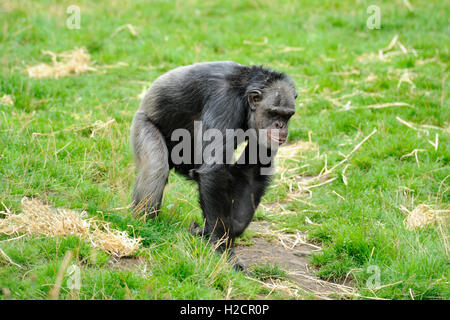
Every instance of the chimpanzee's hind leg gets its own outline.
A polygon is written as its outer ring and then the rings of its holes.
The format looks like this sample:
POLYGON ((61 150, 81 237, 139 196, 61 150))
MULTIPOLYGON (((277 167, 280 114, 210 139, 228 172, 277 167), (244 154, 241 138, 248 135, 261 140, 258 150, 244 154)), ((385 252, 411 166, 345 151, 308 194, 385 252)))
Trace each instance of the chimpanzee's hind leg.
POLYGON ((233 262, 234 266, 238 269, 248 273, 248 271, 244 263, 236 257, 232 246, 234 239, 232 209, 234 200, 232 197, 234 185, 232 184, 233 180, 228 168, 224 165, 214 165, 212 166, 204 166, 196 171, 198 175, 196 179, 199 185, 200 197, 200 201, 205 221, 205 228, 200 228, 196 222, 191 224, 190 230, 192 234, 203 236, 206 235, 210 237, 210 241, 217 246, 217 251, 222 252, 227 251, 229 259, 233 262))
POLYGON ((134 154, 134 158, 138 173, 133 192, 132 202, 135 213, 141 213, 148 214, 153 218, 160 207, 164 188, 167 182, 169 173, 168 150, 164 137, 159 130, 143 112, 137 112, 133 120, 131 131, 131 141, 134 154))

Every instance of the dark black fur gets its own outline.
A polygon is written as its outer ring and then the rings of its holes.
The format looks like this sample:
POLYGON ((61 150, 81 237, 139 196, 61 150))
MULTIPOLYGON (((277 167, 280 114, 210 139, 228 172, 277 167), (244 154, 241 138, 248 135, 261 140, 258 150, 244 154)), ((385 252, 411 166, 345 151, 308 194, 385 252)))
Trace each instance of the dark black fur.
MULTIPOLYGON (((203 130, 214 128, 225 132, 225 129, 248 129, 250 108, 248 100, 249 93, 256 89, 263 91, 274 83, 283 81, 290 90, 295 93, 294 83, 287 75, 258 66, 245 66, 232 62, 212 62, 177 68, 157 79, 147 93, 134 119, 132 129, 132 142, 139 174, 133 196, 133 202, 137 209, 140 203, 144 204, 143 209, 148 212, 159 209, 163 188, 167 181, 168 171, 172 168, 189 178, 194 179, 198 184, 201 205, 205 221, 204 229, 192 224, 191 232, 195 234, 210 235, 212 241, 225 240, 220 249, 231 248, 234 238, 240 236, 248 226, 270 180, 270 176, 261 174, 261 167, 270 167, 270 163, 219 165, 193 164, 193 160, 188 164, 175 165, 170 158, 171 150, 177 142, 171 142, 172 132, 178 128, 187 128, 194 137, 193 122, 202 120, 203 130), (151 199, 145 199, 150 195, 151 199)), ((248 157, 248 146, 241 157, 248 157)))

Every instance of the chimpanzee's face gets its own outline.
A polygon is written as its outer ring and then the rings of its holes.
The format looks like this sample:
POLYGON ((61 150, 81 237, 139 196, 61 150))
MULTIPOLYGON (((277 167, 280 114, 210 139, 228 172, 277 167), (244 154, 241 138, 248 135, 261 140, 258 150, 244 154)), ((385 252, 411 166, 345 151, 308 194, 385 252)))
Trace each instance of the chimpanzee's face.
POLYGON ((251 120, 251 126, 257 130, 266 129, 267 131, 267 146, 275 145, 277 147, 286 142, 288 135, 288 125, 289 119, 295 114, 295 102, 297 95, 294 87, 285 81, 277 81, 262 92, 260 91, 252 91, 249 95, 249 104, 252 111, 251 120))

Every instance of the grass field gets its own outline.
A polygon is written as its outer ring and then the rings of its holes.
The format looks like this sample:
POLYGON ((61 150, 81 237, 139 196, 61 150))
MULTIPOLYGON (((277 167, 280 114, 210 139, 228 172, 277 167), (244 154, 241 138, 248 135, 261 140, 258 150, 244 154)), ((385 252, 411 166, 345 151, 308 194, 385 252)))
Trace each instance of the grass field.
MULTIPOLYGON (((279 232, 293 233, 299 230, 324 250, 310 257, 319 278, 338 282, 349 278, 360 294, 353 297, 400 299, 449 299, 448 220, 444 218, 422 228, 408 229, 404 223, 407 213, 423 203, 444 216, 449 210, 450 110, 448 103, 449 27, 450 4, 444 1, 194 1, 46 1, 0 0, 0 97, 8 95, 0 104, 0 211, 19 213, 23 196, 36 197, 58 207, 87 211, 89 216, 111 222, 112 227, 142 238, 142 247, 135 255, 142 260, 137 267, 113 267, 108 254, 93 248, 88 241, 72 236, 61 238, 27 236, 7 241, 19 235, 0 235, 0 299, 44 299, 50 296, 66 253, 70 250, 75 255, 70 263, 80 267, 82 285, 80 290, 68 290, 67 277, 62 278, 59 299, 218 299, 293 298, 281 290, 272 290, 234 270, 204 242, 188 235, 190 220, 202 221, 196 186, 171 172, 161 213, 154 221, 133 218, 128 208, 135 173, 129 141, 130 122, 139 104, 138 95, 162 73, 178 66, 202 61, 231 60, 245 64, 260 64, 289 73, 295 80, 299 93, 297 111, 291 123, 290 143, 308 142, 315 146, 286 161, 263 200, 264 204, 282 203, 258 208, 256 219, 272 222, 279 232), (26 67, 52 61, 46 50, 57 53, 85 46, 97 70, 74 76, 43 79, 29 78, 26 67), (334 169, 305 192, 296 182, 299 177, 318 177, 349 155, 348 160, 334 169), (81 11, 80 30, 66 27, 67 6, 77 4, 81 11), (368 5, 380 7, 381 29, 369 29, 366 25, 368 5), (369 136, 353 154, 352 149, 369 136)), ((252 269, 252 278, 262 279, 279 274, 277 265, 252 269)), ((246 232, 240 242, 251 242, 252 233, 246 232)), ((306 293, 294 298, 310 298, 306 293)))

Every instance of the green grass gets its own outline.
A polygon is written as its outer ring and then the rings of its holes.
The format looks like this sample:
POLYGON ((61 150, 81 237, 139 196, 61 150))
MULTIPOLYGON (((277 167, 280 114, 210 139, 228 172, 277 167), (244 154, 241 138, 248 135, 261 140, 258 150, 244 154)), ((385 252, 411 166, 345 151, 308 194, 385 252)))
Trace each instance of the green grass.
MULTIPOLYGON (((26 299, 47 298, 65 254, 69 250, 74 251, 74 262, 81 268, 82 288, 76 298, 118 299, 131 298, 167 299, 264 298, 270 291, 232 269, 202 241, 189 236, 187 230, 191 220, 202 221, 195 185, 171 173, 161 215, 154 220, 145 222, 133 219, 128 211, 113 209, 128 206, 135 174, 128 138, 130 123, 139 103, 137 95, 159 75, 175 67, 200 61, 232 60, 245 64, 262 64, 292 74, 299 90, 298 107, 291 124, 290 141, 307 140, 309 132, 320 150, 303 155, 297 174, 317 175, 327 161, 329 169, 375 128, 379 131, 351 156, 346 172, 348 186, 341 179, 342 166, 331 175, 337 180, 313 190, 313 197, 307 200, 314 208, 301 201, 289 203, 287 208, 298 214, 278 215, 259 210, 256 218, 268 220, 289 231, 306 231, 310 240, 321 244, 325 250, 311 259, 320 277, 340 281, 348 275, 363 296, 398 299, 449 299, 449 261, 442 235, 436 225, 411 232, 404 227, 405 214, 398 209, 402 205, 410 209, 423 202, 447 210, 449 205, 448 182, 450 151, 448 90, 449 32, 449 3, 444 1, 411 1, 414 11, 408 10, 403 1, 229 1, 225 2, 201 1, 166 2, 162 1, 77 1, 81 9, 81 30, 66 29, 66 9, 72 1, 5 1, 0 3, 0 97, 6 94, 14 96, 14 106, 0 105, 0 199, 12 212, 19 212, 21 197, 36 196, 57 206, 88 211, 91 216, 99 216, 121 229, 142 237, 144 248, 137 254, 146 262, 144 270, 118 270, 108 266, 106 254, 93 250, 87 243, 76 238, 57 239, 25 237, 11 242, 6 235, 0 236, 0 247, 20 268, 0 257, 0 298, 26 299), (57 79, 30 79, 25 72, 26 66, 51 61, 41 50, 59 52, 85 46, 98 66, 126 62, 128 66, 57 79), (388 61, 358 59, 364 54, 376 53, 388 45, 395 34, 409 51, 392 57, 388 61), (355 107, 402 101, 414 107, 342 110, 331 100, 357 91, 362 93, 338 101, 355 107), (381 8, 381 30, 369 30, 366 26, 366 7, 375 3, 381 8), (429 135, 401 124, 396 117, 412 123, 430 125, 444 129, 428 129, 429 135), (372 265, 380 269, 380 288, 368 289, 372 265), (111 120, 116 122, 91 137, 93 122, 111 120), (130 23, 138 30, 138 37, 125 30, 111 36, 118 27, 130 23), (409 72, 415 87, 405 82, 397 86, 404 71, 409 72), (415 149, 427 150, 418 154, 418 164, 413 157, 401 157, 415 149), (428 140, 434 141, 435 134, 439 134, 439 146, 436 151, 428 140), (287 47, 304 48, 300 51, 280 52, 287 47), (305 222, 305 216, 314 221, 314 225, 305 222), (56 133, 38 136, 32 133, 56 133)), ((288 185, 269 189, 264 201, 282 201, 289 192, 288 185)), ((255 276, 282 275, 282 271, 263 266, 255 270, 255 276)), ((64 278, 59 298, 74 298, 64 278)), ((282 294, 274 293, 269 298, 285 298, 282 294)))

